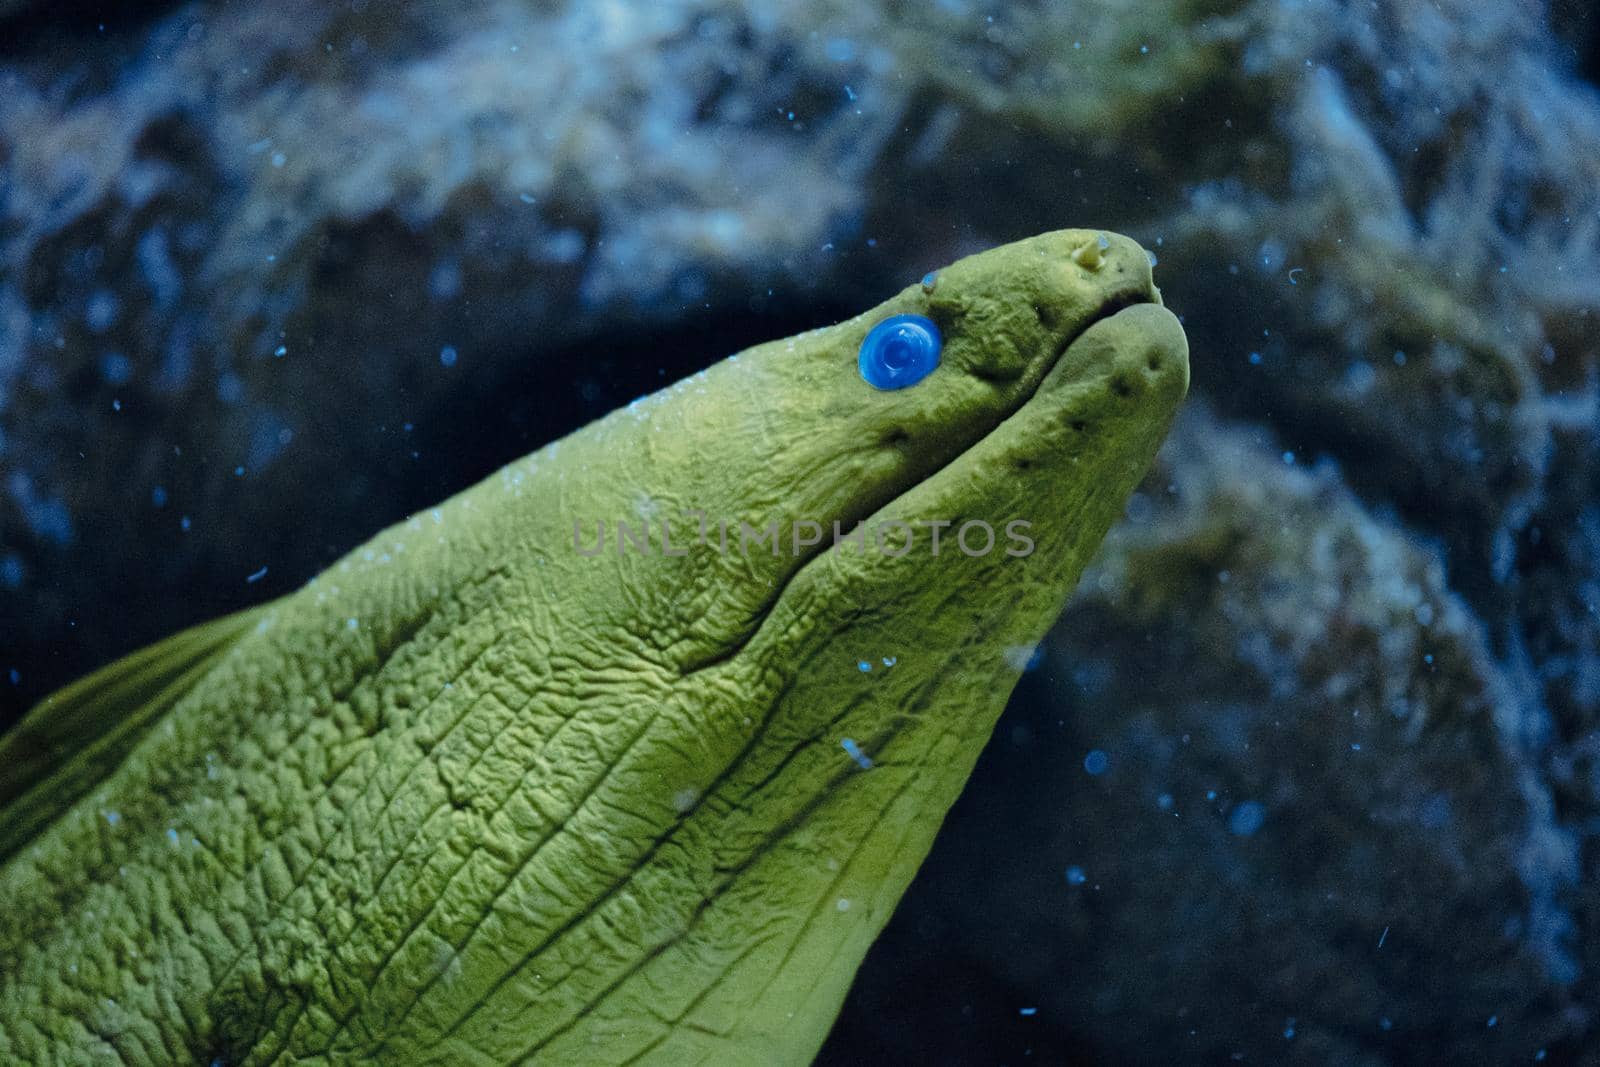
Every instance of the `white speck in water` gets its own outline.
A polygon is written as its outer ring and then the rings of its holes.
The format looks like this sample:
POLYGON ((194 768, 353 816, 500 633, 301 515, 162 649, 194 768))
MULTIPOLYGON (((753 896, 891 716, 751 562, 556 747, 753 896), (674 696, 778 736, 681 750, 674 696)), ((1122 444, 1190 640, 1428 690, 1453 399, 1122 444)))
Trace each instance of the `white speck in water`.
POLYGON ((897 661, 897 657, 883 657, 881 662, 885 668, 890 668, 896 665, 897 661))
POLYGON ((859 672, 866 673, 871 671, 872 667, 870 661, 860 660, 857 665, 859 672))
POLYGON ((1038 1010, 1036 1007, 1024 1007, 1019 1009, 1019 1015, 1026 1017, 1031 1017, 1036 1015, 1038 1010))
POLYGON ((112 810, 108 810, 102 813, 108 825, 115 827, 120 823, 122 817, 119 812, 112 810))
POLYGON ((857 743, 852 738, 843 738, 840 745, 844 750, 863 770, 870 769, 874 766, 872 759, 862 752, 857 743))
POLYGON ((1081 866, 1074 865, 1066 868, 1065 875, 1068 884, 1075 886, 1085 884, 1087 880, 1086 874, 1081 866))
POLYGON ((446 346, 440 351, 439 360, 441 365, 447 368, 452 367, 457 363, 458 356, 457 350, 451 346, 446 346))
POLYGON ((263 566, 257 571, 247 576, 246 581, 252 584, 264 578, 268 572, 268 566, 263 566))
POLYGON ((839 912, 843 912, 848 911, 851 906, 851 901, 847 898, 841 898, 836 902, 836 907, 839 912))
POLYGON ((166 831, 166 835, 170 843, 175 847, 179 845, 179 836, 175 828, 168 828, 166 831))
POLYGON ((699 791, 693 788, 687 787, 677 791, 672 798, 673 807, 678 813, 683 814, 692 810, 699 798, 699 791))
POLYGON ((359 625, 358 619, 354 617, 347 618, 347 628, 351 630, 356 630, 359 625))

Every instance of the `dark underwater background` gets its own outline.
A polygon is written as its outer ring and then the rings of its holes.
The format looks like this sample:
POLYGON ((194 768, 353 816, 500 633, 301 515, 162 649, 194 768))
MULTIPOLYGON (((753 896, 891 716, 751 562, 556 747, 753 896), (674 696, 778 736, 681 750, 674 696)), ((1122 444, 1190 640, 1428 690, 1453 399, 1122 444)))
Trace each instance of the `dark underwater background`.
POLYGON ((1157 464, 1020 688, 919 878, 863 967, 822 1064, 1600 1062, 1600 18, 1581 0, 1203 0, 1069 3, 876 0, 813 3, 286 0, 273 4, 0 1, 0 729, 57 685, 183 626, 288 592, 375 531, 616 406, 749 345, 849 316, 962 254, 1048 229, 1084 225, 1129 233, 1157 255, 1156 279, 1192 342, 1192 396, 1157 464))

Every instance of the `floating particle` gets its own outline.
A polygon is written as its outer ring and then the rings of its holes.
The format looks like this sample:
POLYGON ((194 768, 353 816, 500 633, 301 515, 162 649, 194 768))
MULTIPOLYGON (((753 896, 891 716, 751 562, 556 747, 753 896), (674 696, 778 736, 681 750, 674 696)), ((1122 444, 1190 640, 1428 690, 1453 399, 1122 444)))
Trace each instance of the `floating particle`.
POLYGON ((1083 765, 1086 772, 1097 776, 1104 773, 1109 767, 1109 755, 1103 750, 1096 749, 1089 752, 1084 758, 1083 765))
POLYGON ((1265 819, 1265 807, 1257 801, 1246 801, 1236 806, 1228 818, 1229 831, 1238 836, 1251 836, 1261 828, 1265 819))
POLYGON ((110 385, 124 385, 132 376, 132 364, 128 357, 118 352, 108 352, 101 357, 101 374, 110 385))
POLYGON ((1073 865, 1065 869, 1065 877, 1068 883, 1075 886, 1085 884, 1087 880, 1086 874, 1081 866, 1073 865))
POLYGON ((843 738, 840 745, 848 755, 864 770, 873 768, 873 760, 862 752, 855 740, 848 738, 843 738))
POLYGON ((247 576, 246 583, 254 583, 265 577, 268 572, 268 566, 263 566, 257 571, 247 576))

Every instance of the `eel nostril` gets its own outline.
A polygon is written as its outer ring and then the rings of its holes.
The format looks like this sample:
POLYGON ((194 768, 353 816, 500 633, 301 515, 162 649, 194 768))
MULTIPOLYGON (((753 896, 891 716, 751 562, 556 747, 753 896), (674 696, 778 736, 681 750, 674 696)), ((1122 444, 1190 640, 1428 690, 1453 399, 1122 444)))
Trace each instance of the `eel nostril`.
POLYGON ((1147 367, 1149 371, 1154 372, 1160 371, 1162 367, 1162 362, 1159 352, 1153 351, 1149 353, 1147 361, 1147 367))
POLYGON ((1126 398, 1132 395, 1133 387, 1128 377, 1121 373, 1112 378, 1110 385, 1112 391, 1117 397, 1126 398))

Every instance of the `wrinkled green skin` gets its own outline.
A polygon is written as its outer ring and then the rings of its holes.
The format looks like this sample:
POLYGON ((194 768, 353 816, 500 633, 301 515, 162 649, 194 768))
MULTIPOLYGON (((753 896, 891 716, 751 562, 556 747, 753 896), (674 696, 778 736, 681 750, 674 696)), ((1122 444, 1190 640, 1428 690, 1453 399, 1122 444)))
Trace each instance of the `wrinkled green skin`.
POLYGON ((825 1039, 860 961, 911 880, 992 729, 1023 665, 1156 451, 1188 383, 1187 349, 1177 320, 1154 302, 1147 256, 1117 236, 1097 263, 1095 231, 1061 231, 969 257, 850 321, 747 351, 514 463, 439 507, 386 530, 300 591, 274 604, 108 778, 0 868, 0 1062, 502 1064, 805 1063, 825 1039), (579 556, 572 532, 652 510, 676 518, 691 509, 745 521, 979 519, 1032 521, 1033 554, 965 557, 947 529, 939 558, 843 548, 715 553, 579 556), (860 380, 856 350, 873 323, 903 311, 932 316, 946 338, 941 367, 914 388, 882 393, 860 380), (865 771, 840 746, 848 736, 876 763, 865 771))

